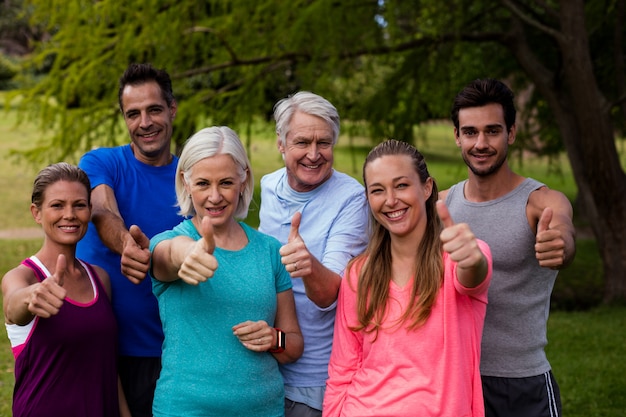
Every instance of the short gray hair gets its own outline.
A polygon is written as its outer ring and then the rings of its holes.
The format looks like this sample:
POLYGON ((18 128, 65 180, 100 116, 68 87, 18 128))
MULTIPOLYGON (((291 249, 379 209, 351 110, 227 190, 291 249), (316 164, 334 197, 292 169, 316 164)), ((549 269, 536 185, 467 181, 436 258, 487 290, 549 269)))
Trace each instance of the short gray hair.
POLYGON ((245 189, 240 195, 237 210, 234 214, 234 218, 243 219, 247 217, 249 206, 252 199, 254 188, 254 182, 250 163, 246 151, 237 134, 227 126, 213 126, 198 131, 186 141, 177 166, 175 184, 178 203, 181 215, 190 217, 196 214, 193 204, 184 186, 183 175, 188 180, 191 170, 195 164, 202 160, 219 154, 230 155, 239 169, 240 180, 245 182, 245 189))
POLYGON ((337 143, 340 130, 340 118, 336 108, 326 99, 316 94, 306 91, 301 91, 277 102, 274 107, 274 118, 276 122, 276 132, 284 146, 286 143, 286 138, 289 132, 289 125, 294 114, 298 111, 310 115, 322 118, 331 127, 333 134, 333 146, 337 143))

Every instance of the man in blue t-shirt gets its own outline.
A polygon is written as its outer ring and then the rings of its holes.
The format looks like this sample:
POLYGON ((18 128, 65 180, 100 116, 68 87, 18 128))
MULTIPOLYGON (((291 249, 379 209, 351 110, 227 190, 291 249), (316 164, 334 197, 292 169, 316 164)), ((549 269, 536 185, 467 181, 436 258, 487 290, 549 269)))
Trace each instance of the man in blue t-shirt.
POLYGON ((161 350, 163 335, 156 299, 152 293, 151 279, 145 279, 150 260, 149 238, 162 231, 172 228, 182 220, 176 209, 175 178, 177 159, 171 152, 172 125, 177 111, 177 104, 173 95, 170 77, 165 71, 156 69, 149 64, 131 64, 119 80, 119 103, 131 140, 130 144, 112 148, 101 148, 86 153, 78 164, 89 176, 92 188, 92 222, 85 237, 78 244, 77 257, 104 268, 111 277, 113 306, 119 329, 119 372, 122 386, 133 417, 152 416, 152 398, 161 367, 161 350))
POLYGON ((278 102, 274 108, 278 149, 284 160, 286 166, 263 177, 261 183, 260 231, 275 237, 283 244, 280 251, 282 262, 291 276, 298 320, 304 339, 304 353, 298 361, 279 366, 285 382, 285 417, 306 417, 321 416, 329 358, 331 353, 337 296, 343 271, 349 260, 364 251, 367 240, 368 209, 363 186, 354 178, 333 169, 333 151, 339 135, 340 121, 336 108, 325 98, 309 92, 302 91, 278 102))

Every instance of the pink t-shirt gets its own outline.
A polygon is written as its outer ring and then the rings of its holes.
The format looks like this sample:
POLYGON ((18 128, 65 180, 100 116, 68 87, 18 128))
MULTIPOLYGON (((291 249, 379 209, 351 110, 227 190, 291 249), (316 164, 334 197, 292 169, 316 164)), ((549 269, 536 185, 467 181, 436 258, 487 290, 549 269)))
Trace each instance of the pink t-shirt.
POLYGON ((349 329, 357 324, 356 303, 356 283, 362 263, 356 264, 347 272, 339 293, 332 352, 329 365, 329 375, 322 414, 326 417, 353 416, 392 416, 483 417, 484 413, 481 380, 479 370, 481 337, 487 302, 487 293, 492 271, 491 252, 486 243, 479 241, 480 246, 488 261, 489 268, 486 279, 476 288, 464 288, 456 278, 456 264, 444 253, 444 280, 429 318, 423 326, 415 330, 409 330, 405 324, 393 326, 409 304, 412 282, 401 288, 391 281, 389 309, 385 322, 390 324, 380 331, 374 342, 375 333, 354 332, 349 329))

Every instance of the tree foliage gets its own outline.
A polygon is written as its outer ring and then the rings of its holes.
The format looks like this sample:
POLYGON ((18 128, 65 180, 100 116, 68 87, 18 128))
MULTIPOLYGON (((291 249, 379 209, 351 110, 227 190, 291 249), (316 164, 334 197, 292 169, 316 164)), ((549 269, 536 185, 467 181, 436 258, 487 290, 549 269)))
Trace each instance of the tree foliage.
POLYGON ((365 121, 372 128, 372 137, 413 140, 413 125, 432 119, 447 118, 452 97, 469 80, 485 76, 506 79, 523 98, 524 127, 519 139, 539 152, 556 152, 566 148, 578 186, 582 207, 588 215, 601 249, 607 278, 605 299, 626 298, 626 243, 622 236, 626 235, 626 178, 615 147, 615 132, 624 132, 626 116, 626 77, 624 69, 625 0, 499 0, 297 0, 287 3, 276 0, 225 0, 205 1, 183 0, 137 0, 129 3, 115 0, 27 0, 32 7, 32 25, 43 25, 51 37, 38 45, 22 81, 26 87, 20 93, 24 112, 53 132, 52 139, 30 155, 60 159, 77 149, 83 150, 114 136, 121 129, 117 112, 117 78, 129 62, 148 61, 171 72, 180 107, 175 130, 178 144, 207 122, 240 126, 269 113, 275 100, 299 89, 312 90, 327 97, 338 106, 344 119, 365 121))

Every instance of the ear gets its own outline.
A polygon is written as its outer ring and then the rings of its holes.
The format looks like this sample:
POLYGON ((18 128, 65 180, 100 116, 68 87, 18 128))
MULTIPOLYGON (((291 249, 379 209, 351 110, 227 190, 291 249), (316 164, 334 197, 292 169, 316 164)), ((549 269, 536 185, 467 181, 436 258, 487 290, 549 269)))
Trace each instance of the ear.
POLYGON ((32 216, 36 222, 36 223, 41 224, 41 212, 38 207, 34 204, 31 204, 30 208, 32 216))
POLYGON ((277 147, 280 153, 283 154, 285 153, 285 148, 279 134, 277 132, 277 147))
POLYGON ((433 181, 432 177, 429 177, 424 184, 424 191, 425 195, 424 196, 425 200, 428 200, 430 197, 432 193, 433 189, 433 181))
POLYGON ((187 182, 185 177, 185 173, 182 171, 181 170, 180 174, 183 185, 185 190, 187 194, 191 194, 191 190, 190 186, 187 182))
POLYGON ((517 125, 513 124, 510 129, 509 133, 508 134, 508 139, 507 141, 509 145, 511 145, 515 142, 516 136, 516 126, 517 125))
POLYGON ((174 99, 170 105, 170 109, 171 117, 170 115, 172 122, 175 118, 177 113, 177 103, 174 99))
POLYGON ((461 145, 459 135, 458 129, 455 126, 454 131, 455 140, 457 147, 459 147, 460 149, 461 145))

